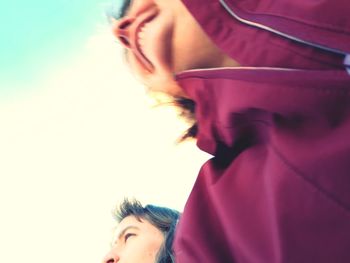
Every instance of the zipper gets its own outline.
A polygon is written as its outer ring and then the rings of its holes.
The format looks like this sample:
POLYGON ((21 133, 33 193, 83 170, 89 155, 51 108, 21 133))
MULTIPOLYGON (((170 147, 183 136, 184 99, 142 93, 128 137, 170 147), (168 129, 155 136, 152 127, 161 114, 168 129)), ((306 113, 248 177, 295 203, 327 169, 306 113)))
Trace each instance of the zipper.
POLYGON ((221 67, 207 68, 189 69, 181 72, 175 75, 180 75, 184 73, 204 72, 207 72, 221 70, 243 70, 241 69, 248 70, 264 70, 287 71, 304 71, 301 69, 288 68, 270 67, 251 67, 247 66, 245 67, 239 66, 235 66, 237 67, 221 67))
POLYGON ((347 54, 344 59, 344 64, 346 67, 350 67, 350 54, 347 54))
POLYGON ((344 59, 344 64, 349 75, 350 75, 350 54, 347 54, 344 59))
POLYGON ((247 67, 238 66, 236 67, 221 67, 207 68, 191 69, 180 72, 174 75, 175 78, 181 77, 183 75, 199 73, 206 72, 213 72, 217 71, 222 72, 228 70, 250 70, 269 71, 287 71, 292 72, 305 71, 302 69, 289 68, 269 67, 253 67, 245 66, 247 67))
POLYGON ((347 55, 345 52, 335 49, 327 47, 314 43, 307 41, 301 39, 287 34, 279 31, 270 27, 266 26, 265 25, 250 21, 239 16, 227 5, 226 0, 219 0, 222 5, 230 14, 232 16, 239 21, 245 24, 259 28, 277 34, 281 36, 298 42, 304 44, 324 50, 343 55, 347 55))

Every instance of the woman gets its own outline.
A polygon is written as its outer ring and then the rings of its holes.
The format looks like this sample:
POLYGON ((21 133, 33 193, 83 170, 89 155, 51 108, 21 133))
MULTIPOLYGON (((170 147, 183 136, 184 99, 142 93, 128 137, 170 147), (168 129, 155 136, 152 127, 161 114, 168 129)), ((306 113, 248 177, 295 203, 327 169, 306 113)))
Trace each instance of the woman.
POLYGON ((177 211, 164 207, 149 205, 143 207, 141 203, 135 200, 124 200, 115 211, 115 217, 118 223, 116 230, 115 237, 110 250, 105 257, 102 263, 114 263, 118 262, 133 263, 175 263, 172 246, 175 228, 180 215, 177 211))
POLYGON ((135 0, 126 2, 120 19, 113 24, 113 33, 127 49, 128 62, 133 70, 147 86, 154 90, 171 94, 179 104, 189 109, 195 108, 195 123, 189 133, 197 138, 197 147, 215 156, 203 166, 187 203, 176 234, 175 249, 177 262, 350 262, 348 247, 350 243, 350 139, 350 55, 350 4, 345 0, 288 1, 224 0, 135 0))

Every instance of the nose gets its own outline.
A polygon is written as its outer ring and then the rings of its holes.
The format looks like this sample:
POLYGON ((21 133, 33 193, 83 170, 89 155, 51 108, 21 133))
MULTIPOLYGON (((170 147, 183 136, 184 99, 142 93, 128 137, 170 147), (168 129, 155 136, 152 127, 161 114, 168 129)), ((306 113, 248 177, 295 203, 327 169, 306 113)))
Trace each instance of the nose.
POLYGON ((120 259, 118 255, 112 250, 105 256, 105 257, 103 261, 103 263, 115 263, 119 262, 120 259))
POLYGON ((130 48, 131 47, 130 40, 130 28, 135 19, 134 18, 126 17, 116 21, 115 22, 113 26, 113 33, 126 48, 130 48))

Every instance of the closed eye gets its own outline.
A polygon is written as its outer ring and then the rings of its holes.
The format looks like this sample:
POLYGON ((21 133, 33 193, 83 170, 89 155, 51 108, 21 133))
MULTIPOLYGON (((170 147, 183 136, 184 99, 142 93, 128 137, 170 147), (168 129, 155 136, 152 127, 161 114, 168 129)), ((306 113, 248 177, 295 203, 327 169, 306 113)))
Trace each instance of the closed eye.
POLYGON ((124 238, 124 242, 127 242, 128 239, 133 236, 136 236, 136 234, 132 233, 129 233, 125 234, 124 238))

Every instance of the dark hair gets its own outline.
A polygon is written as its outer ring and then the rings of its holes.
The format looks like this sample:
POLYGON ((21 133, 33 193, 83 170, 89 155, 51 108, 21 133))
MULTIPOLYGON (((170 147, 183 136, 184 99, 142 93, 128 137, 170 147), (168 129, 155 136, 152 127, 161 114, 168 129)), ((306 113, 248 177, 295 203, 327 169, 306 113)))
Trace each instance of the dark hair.
POLYGON ((180 117, 184 118, 189 124, 189 127, 185 133, 181 136, 179 141, 181 142, 187 139, 192 138, 196 138, 198 131, 198 124, 195 117, 195 102, 192 100, 187 98, 181 97, 174 97, 174 104, 180 111, 180 117))
POLYGON ((111 1, 111 4, 105 9, 105 13, 107 17, 110 21, 111 18, 117 19, 116 20, 120 19, 125 16, 125 15, 129 8, 131 3, 131 0, 122 0, 120 4, 120 0, 119 1, 111 1), (118 2, 118 5, 117 3, 118 2))
POLYGON ((151 205, 142 206, 142 205, 139 201, 132 199, 134 200, 125 199, 114 211, 114 216, 117 221, 120 222, 125 218, 129 216, 134 216, 139 220, 143 219, 149 222, 163 233, 165 241, 158 253, 156 263, 175 263, 174 253, 172 249, 172 245, 174 237, 175 230, 178 219, 179 221, 180 213, 177 211, 169 208, 151 205))

